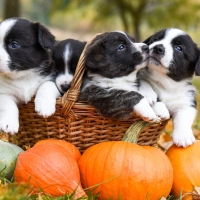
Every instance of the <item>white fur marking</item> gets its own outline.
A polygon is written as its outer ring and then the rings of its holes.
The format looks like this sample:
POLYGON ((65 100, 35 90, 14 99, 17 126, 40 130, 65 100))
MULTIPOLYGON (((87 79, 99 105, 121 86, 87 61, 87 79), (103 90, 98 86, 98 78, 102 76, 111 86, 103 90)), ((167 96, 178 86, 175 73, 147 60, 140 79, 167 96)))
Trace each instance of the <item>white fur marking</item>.
POLYGON ((63 54, 65 66, 65 73, 63 74, 58 75, 56 78, 56 84, 60 92, 64 93, 66 91, 62 91, 61 86, 61 85, 66 84, 71 84, 72 78, 73 80, 73 75, 69 73, 69 63, 68 63, 72 53, 70 50, 70 44, 67 44, 66 46, 63 54))
MULTIPOLYGON (((168 29, 166 32, 165 37, 161 40, 154 42, 149 46, 150 51, 150 55, 152 54, 153 48, 157 45, 161 44, 163 45, 165 49, 165 53, 164 57, 160 60, 161 63, 164 68, 168 68, 169 67, 171 62, 173 58, 173 51, 174 51, 172 46, 171 41, 176 37, 180 35, 185 35, 187 34, 183 31, 178 29, 172 28, 173 29, 168 29)), ((150 60, 149 65, 149 67, 153 68, 157 68, 159 67, 152 65, 150 60)), ((163 72, 166 73, 166 71, 163 72)))
POLYGON ((56 99, 57 98, 61 95, 60 94, 54 82, 50 81, 46 81, 48 82, 43 83, 39 88, 36 95, 35 100, 35 109, 38 114, 46 118, 47 117, 55 113, 56 99))
POLYGON ((10 57, 7 51, 5 50, 4 41, 7 34, 11 28, 15 24, 17 20, 15 19, 8 19, 10 20, 6 20, 1 23, 0 24, 0 73, 5 73, 10 72, 10 70, 8 66, 8 65, 10 61, 10 57))
POLYGON ((5 94, 0 94, 0 130, 4 131, 5 132, 13 134, 18 132, 19 126, 18 114, 19 112, 16 103, 13 98, 12 96, 5 94))

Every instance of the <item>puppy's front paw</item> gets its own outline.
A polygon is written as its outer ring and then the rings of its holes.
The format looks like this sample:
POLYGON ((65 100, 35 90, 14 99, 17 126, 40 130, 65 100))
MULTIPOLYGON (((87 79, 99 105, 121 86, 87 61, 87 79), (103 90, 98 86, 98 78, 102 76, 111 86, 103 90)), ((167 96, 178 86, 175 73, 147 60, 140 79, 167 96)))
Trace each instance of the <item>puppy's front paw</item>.
POLYGON ((0 120, 0 130, 5 131, 3 132, 9 133, 13 135, 18 132, 19 127, 19 123, 18 119, 12 118, 2 117, 1 115, 0 120))
POLYGON ((143 97, 144 95, 144 97, 148 102, 151 106, 155 103, 157 102, 157 94, 151 89, 150 91, 147 87, 145 91, 144 89, 139 91, 139 92, 143 97))
POLYGON ((166 120, 170 118, 170 114, 167 108, 163 102, 156 102, 152 107, 156 115, 162 119, 160 120, 166 120))
POLYGON ((134 106, 134 110, 136 113, 136 114, 140 116, 144 121, 155 122, 159 119, 158 118, 151 107, 150 106, 146 99, 144 97, 139 103, 134 106))
POLYGON ((56 100, 54 100, 48 99, 48 100, 41 98, 36 98, 35 101, 35 110, 38 114, 39 115, 44 116, 42 117, 46 118, 54 114, 55 112, 55 108, 56 100))
POLYGON ((172 134, 172 138, 174 143, 175 144, 180 147, 186 147, 193 144, 195 142, 195 138, 191 129, 187 130, 188 129, 184 129, 180 130, 174 130, 172 134))

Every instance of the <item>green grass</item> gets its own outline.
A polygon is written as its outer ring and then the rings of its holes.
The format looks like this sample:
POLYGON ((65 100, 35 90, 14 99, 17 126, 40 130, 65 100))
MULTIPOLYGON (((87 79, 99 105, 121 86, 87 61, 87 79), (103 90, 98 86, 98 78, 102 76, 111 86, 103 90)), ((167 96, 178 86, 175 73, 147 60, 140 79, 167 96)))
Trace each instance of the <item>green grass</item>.
MULTIPOLYGON (((74 193, 69 195, 66 195, 54 198, 48 195, 47 195, 41 191, 41 193, 33 195, 30 196, 29 193, 31 189, 30 185, 26 184, 17 184, 13 182, 8 181, 5 179, 0 178, 0 200, 42 200, 87 200, 98 200, 99 194, 95 195, 92 194, 92 191, 88 192, 87 191, 88 198, 83 197, 83 198, 74 199, 74 193)), ((178 200, 172 196, 170 194, 166 200, 178 200)), ((180 196, 179 200, 180 200, 182 199, 180 196)))

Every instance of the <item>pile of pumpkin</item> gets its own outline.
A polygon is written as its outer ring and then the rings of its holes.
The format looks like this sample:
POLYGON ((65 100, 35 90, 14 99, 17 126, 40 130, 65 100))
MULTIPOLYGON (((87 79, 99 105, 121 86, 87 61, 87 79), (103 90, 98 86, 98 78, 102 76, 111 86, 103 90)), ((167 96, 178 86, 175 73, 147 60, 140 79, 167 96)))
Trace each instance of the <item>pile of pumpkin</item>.
POLYGON ((117 141, 100 143, 89 148, 81 155, 78 149, 72 144, 62 140, 48 139, 50 140, 42 140, 37 143, 31 148, 25 151, 13 144, 6 142, 0 141, 0 176, 9 179, 14 175, 14 180, 17 184, 25 182, 30 184, 34 188, 30 193, 37 193, 41 191, 53 197, 57 197, 66 194, 74 193, 74 199, 82 197, 88 198, 86 192, 89 190, 96 194, 100 192, 99 199, 121 199, 146 200, 144 199, 158 200, 162 197, 167 197, 170 193, 178 198, 181 193, 186 196, 182 199, 200 199, 200 194, 197 186, 200 186, 200 141, 196 141, 196 143, 186 148, 179 148, 174 145, 170 147, 166 154, 157 148, 148 146, 141 146, 132 143, 121 141, 117 141))

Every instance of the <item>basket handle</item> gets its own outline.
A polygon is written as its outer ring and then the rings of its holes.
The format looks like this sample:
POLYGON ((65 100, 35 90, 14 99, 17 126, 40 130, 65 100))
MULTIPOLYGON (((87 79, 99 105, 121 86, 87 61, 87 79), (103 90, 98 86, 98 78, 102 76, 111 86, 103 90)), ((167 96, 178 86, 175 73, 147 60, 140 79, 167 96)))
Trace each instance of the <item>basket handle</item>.
POLYGON ((84 64, 85 62, 85 52, 87 47, 97 36, 101 34, 102 33, 99 33, 95 35, 94 36, 91 40, 87 42, 82 52, 77 65, 74 76, 71 83, 70 89, 63 95, 62 99, 62 103, 61 116, 66 117, 68 116, 73 119, 77 118, 72 110, 71 110, 73 106, 77 100, 79 96, 80 92, 81 84, 82 84, 82 80, 85 70, 84 64))
POLYGON ((129 127, 126 131, 122 140, 123 141, 137 144, 137 141, 140 135, 140 134, 145 127, 148 126, 149 126, 155 123, 162 123, 160 118, 158 117, 156 121, 154 122, 149 122, 141 120, 136 121, 136 122, 129 127))

